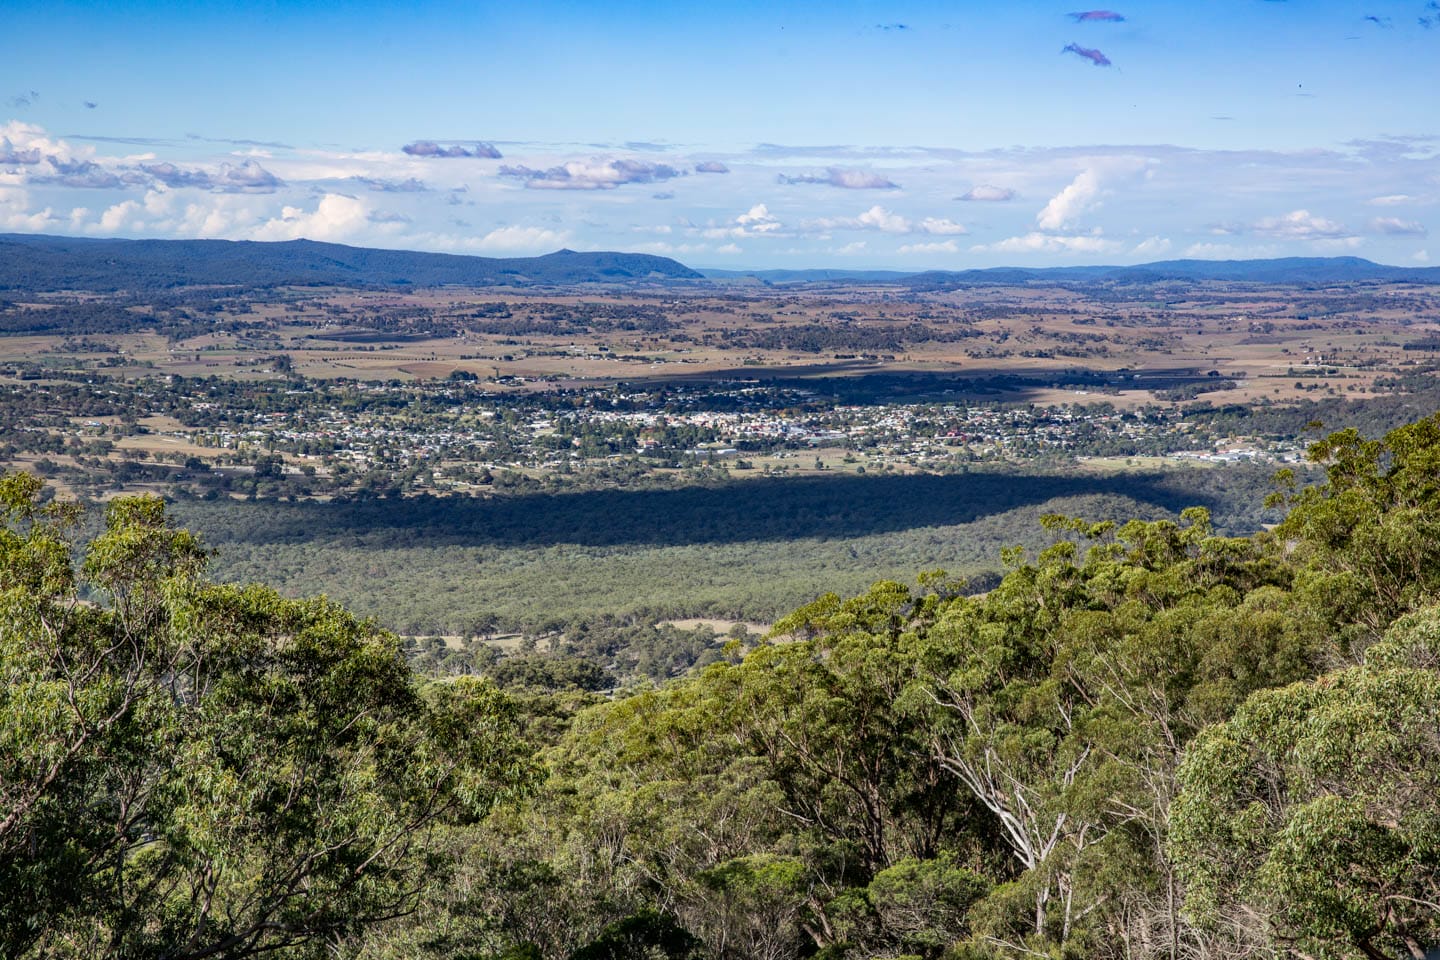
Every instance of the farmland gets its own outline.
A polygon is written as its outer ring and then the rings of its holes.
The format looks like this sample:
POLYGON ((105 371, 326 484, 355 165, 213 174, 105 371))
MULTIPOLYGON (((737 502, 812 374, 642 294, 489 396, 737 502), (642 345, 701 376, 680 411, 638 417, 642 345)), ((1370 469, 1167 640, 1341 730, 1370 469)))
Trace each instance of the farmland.
POLYGON ((323 590, 409 634, 477 634, 479 624, 539 636, 572 634, 576 623, 614 615, 642 625, 688 616, 766 621, 826 589, 860 590, 871 580, 938 566, 989 583, 1004 545, 1043 545, 1042 513, 1161 517, 1194 503, 1210 507, 1222 529, 1243 534, 1277 518, 1260 506, 1275 469, 1300 466, 1315 421, 1379 432, 1438 406, 1430 346, 1440 342, 1440 297, 1425 284, 1034 283, 923 289, 859 282, 784 284, 728 279, 547 287, 383 291, 333 288, 195 289, 146 294, 15 293, 0 313, 0 392, 3 462, 44 474, 58 490, 101 500, 126 492, 160 493, 219 549, 214 568, 223 577, 267 580, 295 593, 323 590))

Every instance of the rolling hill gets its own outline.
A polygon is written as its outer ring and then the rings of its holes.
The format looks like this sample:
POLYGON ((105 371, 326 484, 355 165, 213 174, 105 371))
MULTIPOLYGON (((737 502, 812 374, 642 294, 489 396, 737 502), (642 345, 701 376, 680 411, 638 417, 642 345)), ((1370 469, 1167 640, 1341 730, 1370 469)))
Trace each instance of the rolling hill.
POLYGON ((657 279, 668 280, 699 279, 702 275, 669 258, 639 254, 561 250, 544 256, 508 259, 354 247, 304 240, 273 242, 206 240, 127 240, 0 234, 0 291, 43 292, 60 290, 133 291, 203 285, 288 286, 401 286, 405 287, 599 283, 657 279))

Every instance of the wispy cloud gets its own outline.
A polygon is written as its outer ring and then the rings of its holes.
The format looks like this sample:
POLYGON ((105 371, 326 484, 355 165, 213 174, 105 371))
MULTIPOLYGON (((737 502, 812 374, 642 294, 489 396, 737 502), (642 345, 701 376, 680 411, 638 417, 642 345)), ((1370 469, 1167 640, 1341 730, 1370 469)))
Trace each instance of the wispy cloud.
POLYGON ((684 174, 670 165, 630 159, 604 160, 593 159, 586 161, 573 161, 546 169, 538 169, 520 165, 501 167, 498 175, 524 181, 527 188, 535 189, 592 190, 609 190, 626 184, 649 183, 668 180, 684 174))
POLYGON ((971 247, 972 252, 1031 253, 1108 253, 1117 251, 1122 247, 1118 242, 1094 235, 1059 235, 1036 232, 1009 238, 990 244, 971 247))
POLYGON ((66 134, 68 139, 99 143, 105 143, 129 145, 152 147, 174 146, 178 141, 165 138, 108 136, 98 135, 66 134))
POLYGON ((281 142, 249 139, 223 138, 211 137, 191 133, 186 135, 186 139, 198 142, 220 144, 234 146, 243 146, 285 150, 295 149, 292 145, 281 142))
POLYGON ((414 157, 444 159, 473 158, 500 159, 503 155, 493 144, 482 142, 474 142, 469 147, 456 144, 444 146, 434 141, 420 140, 405 145, 401 148, 403 153, 414 157))
POLYGON ((5 103, 12 108, 19 109, 23 109, 31 107, 35 101, 39 99, 40 95, 37 91, 31 90, 26 92, 9 97, 5 103))
POLYGON ((1096 67, 1107 67, 1112 65, 1112 61, 1100 50, 1092 48, 1087 48, 1075 43, 1071 43, 1062 48, 1062 53, 1072 53, 1091 62, 1096 67))
POLYGON ((777 175, 777 182, 784 185, 805 184, 815 184, 826 185, 843 189, 898 189, 900 185, 873 171, 829 166, 823 174, 777 175))
POLYGON ((730 172, 729 166, 719 161, 702 161, 695 164, 694 170, 698 174, 726 174, 730 172))
POLYGON ((955 199, 970 202, 1005 202, 1014 199, 1017 193, 1012 189, 985 184, 981 184, 971 188, 970 190, 955 199))
POLYGON ((950 254, 959 253, 959 246, 955 240, 939 241, 902 245, 898 248, 898 252, 905 255, 946 253, 950 254))
POLYGON ((377 192, 390 193, 417 193, 428 192, 430 188, 423 182, 413 177, 405 180, 396 180, 380 178, 359 176, 349 177, 350 181, 377 192))
POLYGON ((1390 235, 1410 235, 1423 236, 1429 234, 1427 229, 1421 222, 1393 217, 1380 217, 1369 220, 1368 225, 1372 232, 1390 235))
POLYGON ((1090 22, 1123 22, 1126 18, 1117 12, 1106 10, 1091 10, 1089 11, 1073 12, 1068 15, 1077 23, 1090 22))

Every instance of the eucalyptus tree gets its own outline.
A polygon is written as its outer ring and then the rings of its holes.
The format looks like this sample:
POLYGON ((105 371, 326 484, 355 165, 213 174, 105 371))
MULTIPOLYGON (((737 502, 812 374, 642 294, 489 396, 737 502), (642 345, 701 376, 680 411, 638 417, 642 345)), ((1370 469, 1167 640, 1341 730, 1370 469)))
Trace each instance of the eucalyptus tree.
POLYGON ((1288 571, 1255 542, 1214 536, 1205 511, 1194 509, 1175 521, 1092 524, 1056 516, 1046 518, 1047 527, 1064 537, 1029 564, 1017 562, 995 591, 952 604, 940 615, 923 647, 924 694, 932 700, 931 750, 998 823, 998 832, 1011 858, 1011 878, 971 911, 977 934, 990 947, 1010 954, 1061 946, 1085 952, 1177 956, 1185 935, 1179 914, 1179 886, 1164 852, 1176 771, 1182 751, 1205 722, 1224 718, 1251 689, 1314 674, 1316 641, 1289 617, 1288 571))
POLYGON ((1365 664, 1251 696, 1230 720, 1203 731, 1189 751, 1180 772, 1180 792, 1173 807, 1172 853, 1188 885, 1186 906, 1199 924, 1232 930, 1231 941, 1249 945, 1251 954, 1334 960, 1391 960, 1399 955, 1422 959, 1440 948, 1440 654, 1440 610, 1431 608, 1399 620, 1365 655, 1365 664))
POLYGON ((534 782, 534 767, 505 698, 487 684, 469 680, 421 689, 409 673, 395 638, 324 600, 286 600, 268 588, 219 586, 203 579, 205 552, 195 536, 171 526, 156 498, 121 498, 108 506, 104 531, 83 547, 78 571, 72 561, 75 508, 40 502, 40 482, 27 474, 0 475, 0 916, 0 952, 7 956, 109 956, 175 958, 308 955, 353 939, 375 922, 412 910, 424 883, 443 865, 430 855, 429 838, 436 824, 481 816, 500 798, 534 782))
POLYGON ((1408 611, 1440 599, 1440 415, 1391 430, 1378 440, 1367 439, 1355 428, 1334 432, 1310 447, 1309 459, 1325 467, 1326 481, 1274 499, 1289 505, 1289 513, 1276 530, 1277 537, 1294 553, 1291 559, 1303 572, 1297 588, 1307 596, 1306 608, 1337 626, 1336 637, 1348 662, 1358 662, 1367 644, 1379 636, 1388 624, 1408 611))

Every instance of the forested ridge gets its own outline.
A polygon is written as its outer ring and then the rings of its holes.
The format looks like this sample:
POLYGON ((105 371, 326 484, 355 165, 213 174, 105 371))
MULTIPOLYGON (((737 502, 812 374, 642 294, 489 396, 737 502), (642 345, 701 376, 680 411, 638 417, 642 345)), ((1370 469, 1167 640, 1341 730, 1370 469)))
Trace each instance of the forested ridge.
POLYGON ((672 279, 699 278, 699 274, 669 258, 642 254, 560 251, 539 257, 495 258, 355 247, 300 239, 280 242, 201 240, 123 240, 0 233, 0 289, 24 292, 66 290, 109 291, 161 290, 194 285, 265 287, 332 284, 383 287, 456 284, 478 286, 497 284, 612 282, 656 276, 672 279))
POLYGON ((1342 430, 1311 447, 1325 482, 1278 486, 1279 525, 1252 537, 1223 536, 1199 506, 1179 518, 1120 522, 1047 515, 1048 548, 1003 553, 1004 577, 980 595, 937 570, 849 597, 827 594, 781 619, 765 640, 735 639, 716 662, 677 680, 602 693, 583 671, 501 689, 485 678, 425 679, 407 666, 399 639, 323 600, 287 600, 268 588, 211 583, 202 540, 176 527, 156 498, 122 498, 109 505, 103 530, 82 544, 80 516, 23 473, 0 478, 0 955, 19 957, 311 957, 590 960, 597 958, 1211 958, 1422 959, 1440 943, 1440 414, 1373 439, 1342 430))

